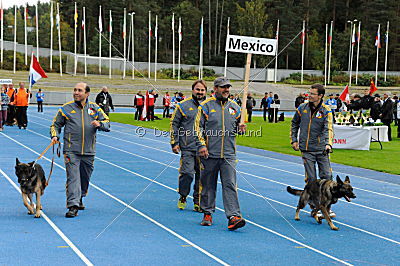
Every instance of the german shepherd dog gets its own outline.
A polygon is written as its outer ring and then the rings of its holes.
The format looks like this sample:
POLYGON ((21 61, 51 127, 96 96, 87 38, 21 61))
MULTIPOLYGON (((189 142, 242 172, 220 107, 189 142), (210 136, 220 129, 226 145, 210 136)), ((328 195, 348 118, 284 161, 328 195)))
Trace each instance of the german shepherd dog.
POLYGON ((321 210, 331 229, 334 230, 339 230, 339 228, 334 225, 330 216, 329 213, 331 205, 337 203, 338 199, 344 197, 346 201, 350 202, 352 198, 356 198, 356 196, 353 192, 349 177, 347 175, 344 182, 337 175, 336 181, 324 179, 318 179, 306 184, 304 190, 300 190, 294 189, 289 186, 287 187, 287 191, 291 194, 295 195, 300 196, 295 216, 295 220, 300 220, 299 214, 301 209, 303 209, 308 203, 312 210, 311 215, 320 225, 323 218, 317 215, 318 211, 321 210))
POLYGON ((44 171, 42 167, 38 164, 34 162, 31 162, 27 164, 21 162, 16 158, 15 172, 18 178, 18 182, 20 186, 21 191, 24 205, 28 210, 29 215, 35 214, 34 218, 40 218, 41 214, 42 205, 41 204, 41 198, 47 185, 44 171), (34 212, 34 204, 32 198, 32 193, 36 193, 36 212, 34 212), (30 204, 28 203, 27 198, 30 200, 30 204))

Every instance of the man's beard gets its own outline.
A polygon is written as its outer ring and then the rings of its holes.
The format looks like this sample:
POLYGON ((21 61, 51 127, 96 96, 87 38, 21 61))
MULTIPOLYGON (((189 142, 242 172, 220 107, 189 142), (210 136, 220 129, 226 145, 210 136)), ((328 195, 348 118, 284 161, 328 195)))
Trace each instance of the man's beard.
POLYGON ((206 97, 201 95, 192 95, 194 99, 195 99, 199 102, 203 101, 203 99, 204 101, 206 97))
POLYGON ((228 101, 228 97, 224 97, 222 94, 217 94, 215 95, 218 100, 222 102, 224 102, 228 101))

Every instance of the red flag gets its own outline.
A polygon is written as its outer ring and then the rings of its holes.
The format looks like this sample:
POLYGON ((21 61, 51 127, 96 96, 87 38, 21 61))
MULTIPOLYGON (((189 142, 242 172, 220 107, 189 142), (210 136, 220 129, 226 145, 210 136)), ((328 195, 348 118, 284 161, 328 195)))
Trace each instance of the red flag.
POLYGON ((344 90, 343 90, 339 98, 343 101, 348 101, 349 99, 349 88, 347 84, 344 90))
POLYGON ((144 104, 142 113, 142 117, 139 119, 145 122, 148 115, 149 98, 149 91, 146 91, 146 96, 144 100, 144 104))
POLYGON ((303 30, 301 34, 301 44, 304 44, 305 40, 305 31, 303 30))
POLYGON ((373 80, 371 78, 370 90, 369 94, 372 95, 375 91, 379 90, 378 89, 375 85, 373 80))

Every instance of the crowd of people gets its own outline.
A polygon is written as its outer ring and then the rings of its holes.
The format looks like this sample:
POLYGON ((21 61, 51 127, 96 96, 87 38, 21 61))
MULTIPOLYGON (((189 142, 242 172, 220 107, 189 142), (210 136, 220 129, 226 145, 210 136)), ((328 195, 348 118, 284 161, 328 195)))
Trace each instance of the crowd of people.
MULTIPOLYGON (((388 127, 388 139, 390 142, 392 138, 391 127, 392 123, 394 122, 394 126, 397 126, 397 138, 400 138, 400 126, 399 122, 400 118, 400 104, 398 96, 393 93, 393 98, 390 92, 383 93, 383 97, 379 94, 375 94, 371 93, 370 89, 365 89, 363 97, 357 93, 350 94, 348 100, 342 101, 339 94, 329 94, 328 98, 325 101, 325 105, 329 106, 332 109, 333 113, 345 111, 354 112, 362 110, 370 110, 370 116, 375 122, 382 123, 388 127)), ((309 101, 309 95, 305 93, 300 93, 298 97, 295 100, 295 105, 296 109, 303 103, 309 101)))

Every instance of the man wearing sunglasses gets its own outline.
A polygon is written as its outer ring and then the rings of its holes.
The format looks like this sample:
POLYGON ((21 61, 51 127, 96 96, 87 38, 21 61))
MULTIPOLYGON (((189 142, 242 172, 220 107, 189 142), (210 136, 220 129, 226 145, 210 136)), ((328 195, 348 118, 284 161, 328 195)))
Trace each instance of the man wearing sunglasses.
MULTIPOLYGON (((319 84, 313 84, 309 90, 309 102, 301 104, 297 109, 291 124, 291 142, 292 148, 296 151, 301 151, 303 161, 305 170, 305 182, 307 183, 317 179, 316 168, 316 164, 318 164, 319 176, 322 179, 332 179, 332 172, 330 164, 329 153, 332 152, 333 138, 333 117, 331 108, 323 103, 323 98, 325 94, 325 89, 323 85, 319 84)), ((335 217, 335 213, 331 212, 331 217, 335 217)))
POLYGON ((94 164, 96 137, 97 130, 106 131, 110 131, 110 125, 108 116, 103 111, 96 103, 87 101, 91 90, 86 83, 81 82, 75 85, 73 93, 74 100, 67 103, 62 106, 57 113, 50 128, 50 133, 53 143, 56 143, 60 137, 61 130, 64 126, 63 149, 64 159, 66 167, 67 180, 66 184, 67 204, 68 211, 65 216, 68 218, 72 218, 78 215, 78 210, 84 210, 85 208, 81 199, 87 195, 90 178, 94 168, 94 164))

